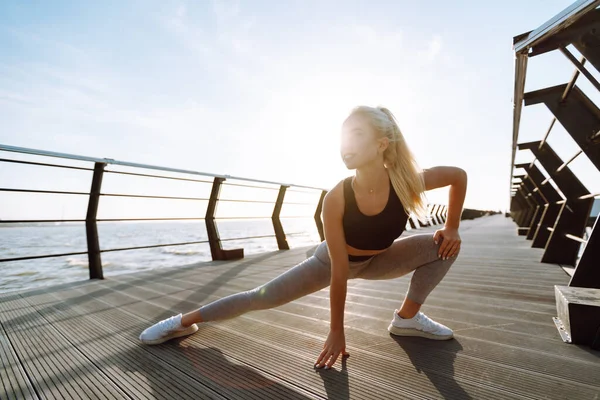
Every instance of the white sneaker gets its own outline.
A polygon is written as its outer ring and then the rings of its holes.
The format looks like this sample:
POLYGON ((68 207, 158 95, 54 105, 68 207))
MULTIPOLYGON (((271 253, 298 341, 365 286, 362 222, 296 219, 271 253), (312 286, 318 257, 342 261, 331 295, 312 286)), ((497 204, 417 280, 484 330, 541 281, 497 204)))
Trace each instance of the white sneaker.
POLYGON ((453 338, 453 331, 449 328, 432 320, 420 311, 412 319, 404 319, 398 316, 398 310, 395 310, 393 319, 389 325, 388 330, 391 334, 401 336, 418 336, 436 340, 447 340, 453 338))
POLYGON ((168 318, 157 323, 146 329, 140 334, 139 339, 145 344, 152 345, 159 344, 174 338, 194 334, 199 328, 194 324, 184 328, 181 324, 182 314, 179 314, 168 318))

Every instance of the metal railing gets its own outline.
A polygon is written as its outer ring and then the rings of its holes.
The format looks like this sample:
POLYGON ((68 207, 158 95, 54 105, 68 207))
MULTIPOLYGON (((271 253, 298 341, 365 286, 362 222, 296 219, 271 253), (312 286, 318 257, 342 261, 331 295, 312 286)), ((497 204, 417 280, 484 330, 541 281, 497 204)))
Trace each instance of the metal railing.
MULTIPOLYGON (((0 187, 0 192, 86 196, 88 201, 85 219, 22 219, 0 220, 0 224, 45 223, 85 223, 87 243, 87 251, 65 253, 33 255, 0 259, 0 263, 57 257, 63 257, 87 254, 90 279, 103 279, 101 253, 147 249, 160 247, 209 244, 212 260, 229 260, 243 258, 244 248, 223 249, 222 242, 274 237, 280 250, 289 249, 286 233, 281 222, 281 213, 283 205, 314 205, 314 203, 296 202, 285 202, 286 193, 291 192, 314 193, 318 198, 314 215, 286 217, 284 218, 313 218, 320 238, 324 240, 323 224, 321 218, 322 206, 327 190, 321 188, 223 175, 121 161, 107 158, 97 158, 2 145, 0 151, 12 153, 55 158, 80 162, 93 163, 93 168, 53 163, 4 158, 0 158, 0 163, 12 163, 35 166, 83 171, 92 173, 91 187, 90 192, 28 189, 0 187), (101 249, 97 224, 103 222, 159 221, 205 220, 207 240, 101 249), (205 217, 155 218, 98 218, 98 210, 101 197, 113 197, 197 201, 207 202, 205 217), (103 179, 108 175, 119 175, 190 182, 196 184, 211 185, 209 197, 165 196, 103 192, 102 187, 103 179), (238 237, 221 239, 217 226, 217 221, 228 219, 271 219, 275 234, 269 235, 238 237), (250 216, 216 217, 217 203, 244 203, 273 204, 272 216, 250 216), (241 187, 264 190, 276 191, 278 196, 273 200, 221 198, 221 190, 224 186, 241 187), (160 175, 143 172, 131 172, 106 169, 110 165, 134 168, 136 170, 152 170, 186 176, 185 177, 160 175), (229 183, 227 179, 242 183, 229 183)), ((430 218, 427 222, 422 222, 412 216, 406 229, 414 229, 446 223, 447 206, 436 204, 429 204, 430 218)), ((480 217, 487 212, 464 209, 463 219, 480 217)))
MULTIPOLYGON (((323 199, 327 191, 321 188, 244 178, 150 165, 52 152, 10 146, 0 145, 0 151, 49 157, 93 163, 94 168, 60 164, 0 158, 0 163, 14 163, 64 169, 93 172, 90 192, 26 189, 20 188, 0 188, 0 192, 88 196, 86 219, 23 219, 1 220, 0 224, 41 223, 86 223, 87 252, 34 255, 23 257, 2 258, 0 262, 17 261, 87 254, 91 279, 103 279, 103 274, 100 253, 199 244, 209 244, 212 260, 229 260, 243 257, 243 249, 223 249, 222 242, 240 240, 275 237, 279 249, 290 249, 281 221, 280 213, 288 190, 301 189, 306 192, 313 192, 320 195, 316 210, 313 216, 320 238, 324 238, 322 222, 320 217, 323 199), (208 240, 101 249, 99 239, 97 226, 99 222, 164 221, 184 221, 205 220, 208 240), (97 218, 100 197, 118 197, 171 200, 204 201, 208 202, 205 217, 172 218, 97 218), (184 181, 211 185, 210 197, 161 196, 120 193, 102 193, 102 180, 108 174, 125 175, 149 178, 184 181), (266 235, 221 239, 217 227, 217 219, 245 219, 271 219, 274 227, 274 235, 266 235), (271 217, 243 216, 216 218, 217 202, 274 204, 274 208, 271 217), (221 198, 220 193, 223 185, 277 191, 277 198, 272 201, 264 200, 221 198), (111 170, 106 169, 109 164, 145 170, 149 170, 203 177, 203 178, 171 176, 111 170), (225 183, 229 179, 244 183, 225 183)), ((310 205, 313 203, 286 202, 291 205, 310 205)), ((306 218, 310 216, 286 217, 287 218, 306 218)))
POLYGON ((514 38, 514 46, 516 53, 514 122, 513 127, 513 152, 511 166, 511 214, 518 226, 518 232, 532 242, 532 247, 545 249, 540 262, 576 266, 569 286, 600 288, 600 242, 596 219, 591 233, 586 233, 586 227, 590 227, 590 214, 595 198, 600 197, 600 193, 591 193, 568 166, 584 153, 594 166, 600 171, 600 109, 577 87, 577 81, 581 74, 599 91, 600 84, 586 67, 587 61, 600 71, 600 48, 588 44, 600 27, 600 10, 596 9, 600 1, 577 1, 552 20, 536 30, 514 38), (528 58, 556 50, 560 51, 576 68, 569 82, 559 85, 525 93, 524 86, 528 58), (542 140, 524 143, 518 143, 520 117, 523 105, 544 104, 554 115, 542 140), (578 151, 564 162, 548 144, 548 138, 557 121, 561 124, 579 147, 578 151), (526 163, 515 163, 515 153, 517 149, 530 151, 534 157, 533 161, 526 163), (571 44, 583 55, 579 60, 566 48, 571 44), (526 174, 514 174, 515 167, 525 169, 526 174), (547 178, 536 165, 536 161, 546 170, 547 178), (581 253, 581 246, 585 246, 581 253))

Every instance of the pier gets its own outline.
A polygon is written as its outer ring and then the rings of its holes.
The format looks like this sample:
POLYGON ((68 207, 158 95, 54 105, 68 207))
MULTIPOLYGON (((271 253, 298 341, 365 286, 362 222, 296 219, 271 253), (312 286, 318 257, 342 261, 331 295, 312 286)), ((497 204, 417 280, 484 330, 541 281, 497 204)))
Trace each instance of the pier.
MULTIPOLYGON (((567 285, 570 276, 559 266, 539 263, 543 250, 533 248, 516 234, 513 221, 497 214, 462 222, 463 250, 444 280, 432 293, 423 311, 456 331, 454 340, 437 342, 421 338, 395 338, 386 331, 394 309, 398 307, 408 286, 409 276, 389 281, 351 280, 348 286, 345 328, 349 357, 329 372, 312 368, 326 337, 329 325, 328 288, 272 310, 253 312, 232 320, 203 324, 195 335, 156 346, 145 346, 138 342, 139 332, 158 320, 229 294, 257 286, 306 258, 314 248, 302 248, 250 256, 242 260, 213 262, 76 283, 0 297, 2 380, 1 399, 73 398, 282 399, 465 399, 469 398, 496 399, 550 398, 591 399, 600 394, 600 361, 597 353, 586 346, 564 344, 551 319, 556 315, 554 285, 567 285)), ((436 228, 424 228, 416 232, 433 232, 436 228)))

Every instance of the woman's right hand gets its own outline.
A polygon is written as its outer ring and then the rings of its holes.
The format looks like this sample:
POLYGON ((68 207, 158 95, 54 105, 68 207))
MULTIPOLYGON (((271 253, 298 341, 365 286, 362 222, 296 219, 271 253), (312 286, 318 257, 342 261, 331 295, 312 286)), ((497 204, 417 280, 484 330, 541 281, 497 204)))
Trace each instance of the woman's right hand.
POLYGON ((330 331, 324 345, 323 350, 319 356, 315 364, 315 368, 321 368, 325 365, 325 369, 330 369, 337 360, 340 355, 345 356, 349 356, 349 353, 345 349, 345 337, 343 329, 339 330, 330 330, 330 331))

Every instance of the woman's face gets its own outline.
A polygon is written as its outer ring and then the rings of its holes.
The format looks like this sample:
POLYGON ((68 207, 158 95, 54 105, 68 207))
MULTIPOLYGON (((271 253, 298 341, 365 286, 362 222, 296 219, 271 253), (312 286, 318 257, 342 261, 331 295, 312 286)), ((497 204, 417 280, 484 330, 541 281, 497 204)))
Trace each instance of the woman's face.
POLYGON ((341 145, 340 149, 342 159, 348 169, 355 169, 375 160, 380 156, 379 150, 381 146, 381 140, 377 139, 374 131, 369 121, 368 117, 358 114, 353 114, 344 123, 342 127, 341 138, 341 145))

